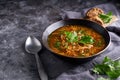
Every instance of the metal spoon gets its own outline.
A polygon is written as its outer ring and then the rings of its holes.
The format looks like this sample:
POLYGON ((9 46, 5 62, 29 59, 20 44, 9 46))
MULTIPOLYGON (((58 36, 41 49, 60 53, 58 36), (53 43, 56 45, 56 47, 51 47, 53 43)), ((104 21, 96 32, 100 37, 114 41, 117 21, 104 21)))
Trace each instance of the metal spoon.
POLYGON ((48 77, 44 70, 43 66, 41 62, 37 53, 42 49, 42 46, 39 40, 32 36, 29 36, 26 41, 25 44, 25 50, 29 53, 34 54, 36 59, 38 70, 41 80, 48 80, 48 77))

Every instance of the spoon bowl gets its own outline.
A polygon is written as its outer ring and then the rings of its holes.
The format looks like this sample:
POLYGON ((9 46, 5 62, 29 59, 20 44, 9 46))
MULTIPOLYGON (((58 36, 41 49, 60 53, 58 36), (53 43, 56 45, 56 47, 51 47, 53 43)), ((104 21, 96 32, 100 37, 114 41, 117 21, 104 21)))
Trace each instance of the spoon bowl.
POLYGON ((39 40, 32 36, 29 36, 26 41, 25 46, 26 51, 29 53, 35 54, 35 53, 39 52, 42 48, 41 43, 38 41, 39 40))

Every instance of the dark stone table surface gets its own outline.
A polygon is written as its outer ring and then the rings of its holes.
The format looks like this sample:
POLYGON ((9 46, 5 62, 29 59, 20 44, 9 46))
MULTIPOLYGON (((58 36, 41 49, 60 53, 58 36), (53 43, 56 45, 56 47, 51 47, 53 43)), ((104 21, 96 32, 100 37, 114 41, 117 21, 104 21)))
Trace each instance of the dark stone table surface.
MULTIPOLYGON (((29 35, 31 35, 36 36, 41 42, 42 33, 48 25, 52 24, 52 23, 57 21, 61 19, 62 10, 63 11, 80 11, 84 8, 86 8, 91 7, 95 5, 109 2, 109 0, 0 0, 0 80, 39 80, 39 77, 36 64, 35 65, 36 62, 34 56, 25 52, 24 47, 24 43, 26 39, 29 35)), ((114 3, 118 6, 120 6, 119 3, 114 3)))

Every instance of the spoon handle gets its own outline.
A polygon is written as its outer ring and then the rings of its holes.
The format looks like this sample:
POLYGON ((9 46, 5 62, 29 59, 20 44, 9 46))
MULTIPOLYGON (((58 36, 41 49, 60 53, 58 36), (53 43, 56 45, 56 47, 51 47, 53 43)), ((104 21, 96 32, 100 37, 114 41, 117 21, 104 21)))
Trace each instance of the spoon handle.
POLYGON ((37 53, 36 52, 35 56, 37 64, 39 76, 40 76, 41 80, 48 80, 48 77, 43 67, 43 65, 37 53))

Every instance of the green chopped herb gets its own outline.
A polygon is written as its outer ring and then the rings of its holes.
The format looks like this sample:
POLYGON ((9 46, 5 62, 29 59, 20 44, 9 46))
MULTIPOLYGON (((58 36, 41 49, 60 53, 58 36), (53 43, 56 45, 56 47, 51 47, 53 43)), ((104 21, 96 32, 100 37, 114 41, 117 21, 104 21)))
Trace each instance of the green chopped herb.
POLYGON ((54 46, 57 48, 60 48, 61 43, 58 41, 56 41, 54 46))
MULTIPOLYGON (((67 36, 66 37, 67 42, 74 43, 75 42, 83 44, 93 44, 94 42, 94 40, 91 36, 87 35, 83 35, 80 40, 78 34, 76 31, 71 32, 67 31, 66 31, 63 33, 67 36)), ((83 31, 80 32, 83 33, 83 31)))
POLYGON ((97 74, 102 74, 106 75, 112 80, 119 77, 120 75, 120 61, 118 60, 119 61, 114 61, 107 57, 106 56, 101 64, 98 64, 94 67, 93 72, 95 72, 97 74))
POLYGON ((88 35, 84 35, 86 36, 82 36, 79 42, 79 43, 86 44, 93 44, 94 43, 94 39, 90 36, 88 35))
POLYGON ((111 21, 112 17, 112 12, 110 12, 106 14, 100 14, 99 16, 103 21, 105 23, 109 23, 111 21))
POLYGON ((77 42, 78 40, 77 32, 73 31, 75 32, 71 32, 65 31, 67 41, 72 43, 73 42, 77 42))

